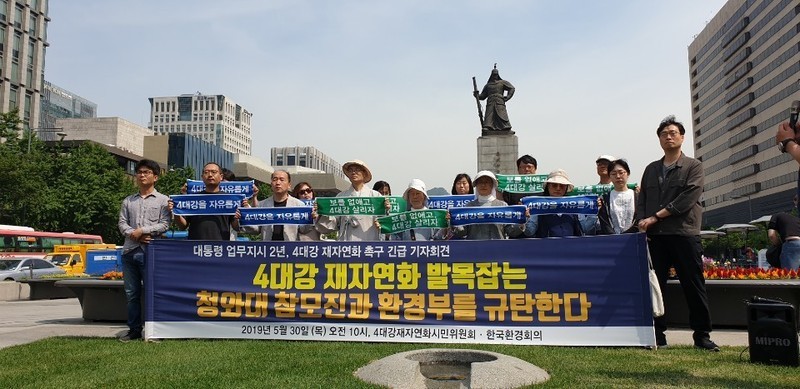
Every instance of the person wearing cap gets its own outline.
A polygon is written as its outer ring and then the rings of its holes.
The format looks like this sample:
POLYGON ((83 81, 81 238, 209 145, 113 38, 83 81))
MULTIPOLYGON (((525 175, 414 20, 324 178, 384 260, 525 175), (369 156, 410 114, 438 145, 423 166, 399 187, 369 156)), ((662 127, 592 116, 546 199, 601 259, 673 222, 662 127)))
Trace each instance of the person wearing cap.
MULTIPOLYGON (((520 225, 508 224, 470 224, 470 225, 451 227, 453 236, 457 238, 461 237, 465 237, 470 240, 482 240, 505 239, 510 235, 519 235, 524 228, 524 224, 520 225)), ((468 207, 491 206, 508 206, 505 202, 496 198, 494 194, 497 188, 497 180, 494 174, 489 171, 480 171, 476 176, 474 182, 477 198, 464 206, 468 207)))
MULTIPOLYGON (((649 250, 661 290, 665 290, 670 267, 675 267, 688 306, 690 327, 694 331, 693 336, 695 347, 711 351, 719 351, 719 347, 709 338, 712 327, 711 318, 703 273, 700 228, 702 220, 702 208, 700 201, 704 184, 703 168, 701 162, 682 153, 681 149, 684 139, 685 129, 682 123, 675 120, 673 115, 662 120, 656 131, 664 156, 645 167, 640 184, 642 188, 639 194, 636 214, 643 218, 638 223, 639 230, 647 233, 649 250)), ((658 346, 666 346, 666 316, 655 318, 656 342, 658 346)))
MULTIPOLYGON (((412 179, 402 197, 407 201, 409 211, 429 209, 427 207, 428 197, 425 183, 419 179, 412 179)), ((434 239, 440 229, 434 228, 414 228, 392 236, 392 240, 415 241, 425 241, 434 239)))
MULTIPOLYGON (((529 237, 543 238, 554 237, 580 236, 585 235, 577 214, 546 214, 542 215, 532 215, 526 223, 524 231, 525 235, 529 237)), ((563 197, 574 188, 565 171, 560 168, 549 173, 547 180, 545 181, 544 196, 563 197)))
MULTIPOLYGON (((380 241, 380 229, 378 225, 376 216, 318 216, 315 226, 320 233, 325 234, 338 231, 338 241, 380 241)), ((352 184, 348 189, 340 193, 335 197, 381 197, 380 193, 366 186, 372 179, 372 173, 364 162, 359 160, 353 160, 345 163, 342 168, 352 184)), ((313 213, 316 215, 316 204, 313 213)))
POLYGON ((613 156, 609 155, 600 155, 596 160, 596 171, 599 178, 599 185, 607 185, 612 183, 608 171, 608 165, 613 161, 617 160, 617 158, 613 156))

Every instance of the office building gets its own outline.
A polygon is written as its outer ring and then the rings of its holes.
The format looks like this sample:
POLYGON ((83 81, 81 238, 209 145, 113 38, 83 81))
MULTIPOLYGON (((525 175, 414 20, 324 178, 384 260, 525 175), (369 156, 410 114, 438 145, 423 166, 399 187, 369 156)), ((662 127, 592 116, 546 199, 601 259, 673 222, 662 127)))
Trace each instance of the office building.
POLYGON ((175 133, 171 134, 147 136, 144 140, 144 150, 143 157, 154 160, 166 168, 177 168, 190 167, 194 169, 195 179, 201 179, 202 168, 208 162, 215 162, 224 168, 232 169, 234 164, 234 154, 223 149, 219 146, 206 141, 196 136, 184 133, 175 133))
POLYGON ((40 128, 56 128, 56 119, 81 118, 96 118, 98 105, 67 90, 57 86, 45 80, 41 100, 41 111, 39 125, 40 128))
POLYGON ((300 167, 316 170, 332 174, 343 179, 347 179, 340 164, 312 146, 294 146, 292 147, 275 147, 271 148, 271 162, 272 166, 277 168, 300 167))
MULTIPOLYGON (((143 146, 144 138, 153 134, 152 130, 118 117, 104 117, 100 118, 73 118, 57 119, 54 124, 67 140, 91 140, 98 143, 124 150, 137 155, 143 155, 144 150, 143 146)), ((51 133, 42 133, 42 138, 55 135, 51 133)))
POLYGON ((43 90, 45 50, 48 45, 46 32, 49 19, 47 15, 48 9, 48 0, 0 0, 0 112, 7 112, 18 108, 23 129, 39 128, 41 96, 43 90))
POLYGON ((692 109, 692 125, 686 127, 694 132, 694 155, 703 162, 705 174, 703 227, 717 227, 726 223, 746 223, 759 217, 791 209, 798 176, 798 164, 787 154, 781 154, 776 147, 774 137, 778 124, 788 119, 788 110, 792 101, 800 99, 800 52, 800 6, 796 0, 729 0, 689 46, 688 52, 692 109))
POLYGON ((157 135, 161 135, 177 133, 185 133, 209 143, 219 146, 223 149, 235 154, 251 155, 252 144, 251 129, 251 113, 224 95, 205 95, 199 93, 165 97, 149 97, 151 108, 149 128, 157 135))

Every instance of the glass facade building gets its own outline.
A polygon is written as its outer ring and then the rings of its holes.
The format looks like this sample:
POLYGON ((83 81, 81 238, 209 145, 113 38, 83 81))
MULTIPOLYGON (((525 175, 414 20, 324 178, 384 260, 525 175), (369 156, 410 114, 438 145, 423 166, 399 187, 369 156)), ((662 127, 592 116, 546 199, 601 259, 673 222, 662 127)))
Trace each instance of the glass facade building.
POLYGON ((788 119, 788 110, 792 101, 800 99, 800 6, 796 0, 729 0, 691 43, 688 51, 695 157, 702 161, 705 173, 705 183, 703 196, 704 214, 703 227, 717 227, 726 223, 746 223, 759 217, 790 209, 798 175, 798 164, 787 154, 781 154, 776 147, 774 138, 778 123, 788 119))
POLYGON ((201 174, 203 166, 209 162, 217 162, 221 167, 233 170, 234 162, 234 154, 228 151, 224 150, 219 146, 210 143, 192 135, 183 133, 168 134, 168 141, 167 164, 171 167, 193 167, 195 174, 195 179, 201 179, 201 174))
POLYGON ((56 127, 56 120, 67 118, 96 118, 97 112, 97 104, 53 84, 45 80, 41 101, 41 115, 39 123, 39 128, 51 128, 56 127))

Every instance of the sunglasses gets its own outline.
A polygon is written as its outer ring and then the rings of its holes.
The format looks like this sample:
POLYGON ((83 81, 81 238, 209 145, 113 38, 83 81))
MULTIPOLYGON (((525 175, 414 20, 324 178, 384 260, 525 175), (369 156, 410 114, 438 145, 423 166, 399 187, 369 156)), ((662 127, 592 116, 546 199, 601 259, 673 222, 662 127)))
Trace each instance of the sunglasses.
POLYGON ((299 193, 302 194, 312 193, 313 191, 314 190, 310 188, 307 188, 300 190, 299 193))

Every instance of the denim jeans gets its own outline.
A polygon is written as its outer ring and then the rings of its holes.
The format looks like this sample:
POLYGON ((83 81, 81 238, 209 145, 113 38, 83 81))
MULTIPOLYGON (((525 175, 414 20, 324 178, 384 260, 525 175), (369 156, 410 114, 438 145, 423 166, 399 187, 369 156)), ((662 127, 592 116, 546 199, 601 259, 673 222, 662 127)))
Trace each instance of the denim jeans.
POLYGON ((800 267, 800 240, 790 240, 783 243, 780 256, 781 268, 789 270, 798 270, 800 267))
POLYGON ((143 326, 142 306, 141 302, 146 268, 145 263, 145 252, 140 248, 136 248, 122 255, 122 263, 124 286, 127 298, 127 311, 128 315, 127 324, 130 330, 141 333, 143 326))

